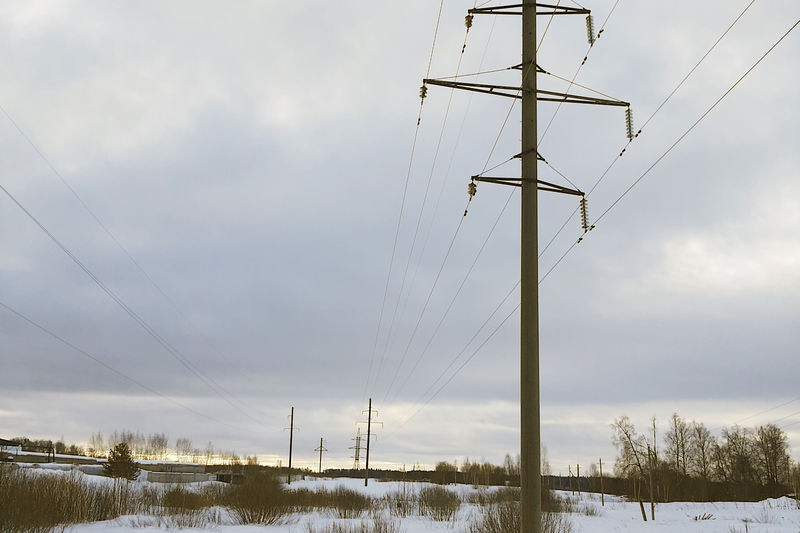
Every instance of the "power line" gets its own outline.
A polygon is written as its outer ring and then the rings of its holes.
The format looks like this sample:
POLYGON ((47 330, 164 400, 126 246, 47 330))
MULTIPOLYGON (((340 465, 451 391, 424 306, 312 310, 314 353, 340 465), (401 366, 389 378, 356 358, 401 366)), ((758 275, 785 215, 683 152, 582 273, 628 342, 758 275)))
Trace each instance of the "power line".
MULTIPOLYGON (((450 111, 455 90, 453 89, 450 93, 443 118, 440 132, 434 153, 428 178, 410 248, 405 268, 403 273, 400 290, 392 317, 384 351, 381 357, 377 375, 380 375, 387 351, 388 352, 395 324, 397 313, 406 283, 408 271, 411 263, 429 194, 430 187, 436 166, 450 111)), ((470 27, 467 25, 456 69, 456 77, 458 77, 462 63, 470 27)), ((429 225, 420 256, 420 262, 424 255, 431 229, 429 225)), ((408 294, 412 291, 417 275, 419 262, 408 288, 408 294)), ((437 199, 431 219, 432 223, 438 211, 439 200, 437 199)), ((442 190, 447 182, 447 174, 443 180, 442 190)), ((422 97, 424 98, 425 85, 422 86, 422 97)), ((400 314, 402 319, 405 309, 405 305, 400 314)))
MULTIPOLYGON (((761 63, 800 23, 799 19, 729 88, 682 134, 667 149, 664 153, 660 156, 604 211, 595 220, 592 224, 593 228, 640 182, 705 118, 725 97, 732 92, 735 87, 761 63)), ((573 242, 571 246, 564 252, 546 274, 546 278, 565 258, 584 237, 580 237, 577 241, 573 242)), ((610 170, 610 166, 603 175, 603 176, 610 170)), ((566 220, 568 221, 572 215, 566 220)), ((566 226, 566 222, 562 228, 566 226)), ((556 236, 560 233, 560 229, 556 236)), ((618 155, 615 162, 619 157, 618 155)))
MULTIPOLYGON (((83 199, 39 147, 23 129, 4 107, 0 104, 0 110, 21 136, 30 146, 51 171, 70 192, 84 210, 100 227, 151 285, 169 304, 178 315, 199 335, 205 339, 207 345, 212 345, 210 341, 188 318, 178 305, 156 282, 153 278, 83 199)), ((241 369, 217 349, 214 350, 219 357, 227 362, 231 367, 241 373, 241 369)), ((231 393, 214 381, 215 385, 232 397, 231 393)))
MULTIPOLYGON (((588 56, 596 42, 601 36, 604 31, 609 19, 616 9, 620 0, 616 0, 606 18, 601 26, 595 39, 591 41, 586 53, 581 63, 576 70, 565 92, 568 92, 573 85, 575 80, 588 59, 588 56)), ((549 131, 552 124, 560 110, 564 102, 559 102, 545 129, 537 142, 541 144, 549 131)))
POLYGON ((487 244, 490 239, 516 190, 512 189, 504 205, 487 235, 474 259, 458 287, 455 294, 449 303, 444 313, 435 328, 424 348, 403 382, 395 393, 395 398, 401 392, 426 354, 428 349, 437 335, 440 329, 458 297, 482 254, 487 244))
POLYGON ((132 383, 146 391, 156 395, 195 415, 225 426, 234 429, 240 429, 217 419, 209 415, 193 409, 172 398, 161 393, 119 370, 101 360, 87 351, 81 348, 55 333, 51 330, 6 304, 0 301, 0 306, 10 313, 75 351, 86 357, 107 370, 132 383))
POLYGON ((143 329, 174 358, 203 382, 216 394, 228 403, 237 411, 259 424, 263 424, 234 404, 215 387, 212 379, 206 376, 188 360, 189 359, 167 341, 148 323, 107 286, 73 253, 28 210, 10 191, 0 184, 0 190, 13 201, 60 250, 64 253, 100 288, 143 329))
POLYGON ((428 306, 451 252, 456 239, 459 233, 466 215, 466 207, 464 213, 461 217, 454 233, 433 283, 430 289, 419 317, 413 330, 410 338, 390 383, 386 390, 383 401, 385 402, 397 378, 399 371, 403 364, 423 318, 428 306))
MULTIPOLYGON (((437 334, 444 320, 448 314, 471 272, 478 260, 489 237, 487 237, 467 273, 458 288, 442 318, 439 321, 434 332, 427 343, 422 352, 404 381, 401 385, 399 389, 395 391, 394 397, 396 397, 403 388, 426 353, 428 348, 437 334)), ((491 41, 497 17, 493 17, 493 21, 485 47, 478 68, 480 69, 485 59, 489 44, 491 41)), ((460 139, 461 135, 472 100, 472 93, 469 97, 466 110, 459 131, 456 144, 458 144, 458 139, 460 139)), ((504 207, 498 216, 492 229, 489 233, 490 237, 499 220, 506 208, 504 207)), ((455 157, 456 147, 453 148, 447 174, 449 175, 450 168, 455 157)), ((464 217, 462 215, 457 229, 451 241, 450 248, 457 235, 464 217)), ((406 349, 406 353, 404 353, 403 358, 404 359, 407 353, 416 331, 416 329, 406 349)), ((441 198, 444 188, 444 182, 440 191, 439 198, 441 198)), ((392 382, 393 383, 397 376, 397 372, 399 372, 400 367, 398 367, 392 382)), ((429 299, 436 284, 435 282, 427 299, 429 299)), ((511 196, 511 194, 505 204, 507 206, 511 196)), ((470 201, 468 201, 466 206, 469 206, 470 201)), ((463 215, 466 216, 466 208, 463 215)), ((470 75, 464 75, 461 77, 466 77, 470 75)), ((437 199, 437 207, 438 205, 439 199, 437 199)), ((447 254, 444 259, 447 260, 447 254)), ((424 308, 422 312, 424 314, 425 310, 424 308)), ((432 219, 431 224, 434 223, 432 219)), ((447 253, 449 256, 449 249, 447 253)), ((443 262, 442 267, 443 269, 444 264, 443 262)), ((439 272, 441 274, 441 267, 439 272)), ((420 319, 421 321, 422 316, 421 314, 420 319)), ((462 48, 462 54, 463 52, 463 46, 462 48)), ((452 90, 451 92, 451 98, 452 96, 452 90)), ((427 301, 426 306, 427 308, 427 301)))
MULTIPOLYGON (((639 136, 650 121, 654 118, 704 61, 722 40, 739 21, 750 8, 756 0, 751 0, 749 3, 723 32, 698 61, 664 99, 655 110, 644 122, 635 134, 634 139, 639 137, 639 136)), ((586 194, 587 199, 601 183, 627 150, 627 149, 633 141, 632 139, 626 143, 614 157, 609 165, 601 175, 600 175, 586 194)), ((564 229, 569 221, 578 213, 579 209, 577 206, 565 220, 559 229, 549 241, 543 252, 551 245, 564 229)))
MULTIPOLYGON (((504 129, 507 124, 516 102, 516 98, 511 100, 512 102, 502 124, 500 130, 497 135, 494 142, 483 168, 483 169, 479 175, 481 175, 487 172, 487 168, 492 155, 497 146, 498 143, 504 129)), ((413 372, 414 371, 424 355, 428 345, 430 345, 432 338, 426 346, 417 362, 412 369, 411 372, 404 382, 407 382, 413 372)), ((532 72, 536 72, 536 69, 528 69, 523 77, 522 81, 521 86, 524 86, 526 80, 528 75, 532 72)), ((537 51, 539 47, 540 47, 549 28, 549 23, 545 30, 543 35, 537 47, 537 51)), ((614 6, 611 11, 611 12, 604 23, 604 27, 610 16, 616 7, 616 2, 614 6)), ((491 168, 495 168, 510 161, 510 159, 498 164, 491 168)), ((557 172, 568 181, 571 181, 560 172, 556 171, 557 172)), ((400 363, 405 359, 406 354, 404 352, 403 358, 400 363)), ((517 96, 521 93, 521 89, 517 91, 517 96)), ((456 296, 457 296, 461 289, 459 286, 456 296)), ((449 306, 445 313, 445 317, 449 311, 449 306)), ((505 209, 505 205, 501 212, 501 216, 505 209)), ((478 256, 482 252, 483 248, 482 246, 478 256)), ((437 333, 439 328, 437 325, 436 331, 437 333)), ((553 16, 549 19, 552 21, 553 16)), ((491 236, 492 232, 488 235, 491 236)), ((584 62, 584 64, 586 60, 586 56, 584 62)), ((452 300, 450 305, 452 306, 452 300)), ((439 324, 441 326, 441 320, 439 324)), ((414 331, 416 333, 416 327, 414 331)), ((394 378, 392 382, 394 384, 394 378)), ((559 5, 561 1, 559 0, 559 5)), ((617 4, 618 2, 620 0, 617 0, 617 4)), ((406 353, 408 349, 407 346, 406 353)), ((443 317, 442 321, 445 318, 443 317)), ((469 272, 471 272, 471 268, 470 270, 469 272)), ((419 324, 418 322, 417 328, 419 324)), ((588 51, 587 56, 588 58, 588 51)), ((413 334, 412 339, 413 341, 413 334)), ((388 398, 388 391, 387 396, 388 398)), ((509 198, 510 201, 510 195, 509 198)), ((499 215, 498 218, 499 221, 499 215)), ((485 241, 484 244, 485 247, 485 241)), ((462 284, 463 287, 463 281, 462 284)), ((409 344, 410 347, 410 341, 409 344)), ((602 28, 601 31, 602 33, 602 28)), ((476 260, 477 262, 477 257, 476 260)), ((427 306, 427 301, 426 304, 427 306)), ((423 312, 424 314, 424 309, 423 312)))
POLYGON ((743 74, 738 78, 736 82, 719 97, 689 128, 643 173, 595 220, 594 224, 596 224, 605 217, 608 212, 609 212, 662 160, 714 109, 729 94, 762 62, 800 23, 800 18, 743 74))
MULTIPOLYGON (((383 295, 372 353, 371 354, 368 375, 364 387, 364 391, 362 395, 362 403, 367 394, 372 375, 375 357, 388 294, 388 290, 390 282, 404 210, 414 157, 417 142, 421 123, 421 119, 424 100, 423 94, 421 92, 419 107, 416 124, 403 191, 398 219, 386 282, 383 295)), ((437 16, 434 33, 428 65, 426 71, 426 78, 430 73, 444 2, 444 0, 441 0, 437 16)), ((382 366, 384 360, 381 360, 380 366, 382 366)))
POLYGON ((743 418, 736 422, 737 425, 742 422, 772 411, 798 401, 800 401, 800 397, 798 397, 793 399, 775 406, 769 408, 754 414, 748 416, 743 418))
POLYGON ((522 304, 517 304, 517 306, 507 315, 472 353, 440 387, 436 391, 430 398, 407 419, 401 424, 398 428, 403 426, 425 408, 455 377, 480 351, 494 336, 511 317, 518 311, 522 304))

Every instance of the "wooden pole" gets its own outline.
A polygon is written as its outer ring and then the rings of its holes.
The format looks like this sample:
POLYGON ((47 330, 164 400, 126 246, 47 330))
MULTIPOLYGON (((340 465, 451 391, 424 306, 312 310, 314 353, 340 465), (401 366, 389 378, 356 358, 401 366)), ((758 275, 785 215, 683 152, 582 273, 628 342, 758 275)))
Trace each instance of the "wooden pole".
POLYGON ((602 462, 602 458, 600 458, 599 461, 600 482, 601 498, 601 506, 604 506, 604 496, 603 481, 602 462))

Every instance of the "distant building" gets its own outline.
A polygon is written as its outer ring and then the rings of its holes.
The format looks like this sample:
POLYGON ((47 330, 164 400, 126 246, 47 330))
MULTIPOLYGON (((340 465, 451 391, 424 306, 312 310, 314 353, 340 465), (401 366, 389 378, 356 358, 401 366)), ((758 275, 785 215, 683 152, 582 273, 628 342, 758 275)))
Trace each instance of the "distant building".
POLYGON ((21 447, 21 443, 0 438, 0 460, 5 461, 12 460, 12 456, 20 455, 21 447))

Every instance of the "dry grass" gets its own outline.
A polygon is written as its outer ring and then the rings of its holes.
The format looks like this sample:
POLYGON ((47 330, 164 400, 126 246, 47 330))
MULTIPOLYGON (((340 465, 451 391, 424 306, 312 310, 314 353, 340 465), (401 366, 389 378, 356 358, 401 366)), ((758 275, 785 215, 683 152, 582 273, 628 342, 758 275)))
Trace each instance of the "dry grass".
POLYGON ((112 519, 124 514, 140 512, 144 509, 128 482, 118 481, 109 485, 90 484, 77 475, 39 475, 2 464, 0 468, 0 531, 7 533, 44 533, 56 530, 63 530, 65 525, 112 519))
POLYGON ((453 519, 461 504, 461 500, 457 494, 445 488, 436 486, 422 488, 417 495, 417 501, 420 515, 430 518, 436 521, 448 521, 453 519))
POLYGON ((395 517, 404 518, 414 514, 416 507, 417 493, 406 484, 404 484, 401 490, 388 493, 384 496, 383 501, 384 505, 388 509, 391 516, 395 517))
POLYGON ((362 520, 358 522, 335 522, 323 525, 306 522, 305 527, 306 533, 400 533, 402 529, 399 521, 392 518, 387 518, 382 514, 376 514, 369 520, 362 520))
MULTIPOLYGON (((468 533, 504 533, 520 531, 520 520, 519 503, 514 501, 506 501, 482 507, 480 515, 469 524, 468 533)), ((545 511, 542 515, 542 533, 572 533, 574 529, 567 515, 545 511)))

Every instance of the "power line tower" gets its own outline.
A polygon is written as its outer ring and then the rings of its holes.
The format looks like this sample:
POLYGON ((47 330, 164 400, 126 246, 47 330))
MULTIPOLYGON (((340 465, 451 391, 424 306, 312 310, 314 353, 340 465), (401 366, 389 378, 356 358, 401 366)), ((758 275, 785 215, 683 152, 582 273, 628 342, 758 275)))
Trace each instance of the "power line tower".
POLYGON ((520 387, 521 429, 521 533, 539 533, 541 529, 541 465, 539 367, 538 271, 538 190, 542 190, 580 196, 583 232, 590 230, 586 216, 585 194, 580 190, 538 180, 537 162, 544 159, 538 152, 537 129, 537 101, 619 106, 627 107, 628 136, 632 137, 632 117, 629 103, 617 100, 605 99, 537 89, 537 74, 547 72, 536 63, 536 48, 537 44, 536 15, 587 15, 587 31, 590 45, 594 43, 595 37, 591 15, 588 9, 530 2, 470 9, 465 20, 468 29, 472 25, 474 15, 520 15, 522 19, 522 63, 511 68, 522 71, 520 87, 501 85, 470 83, 440 79, 424 79, 420 95, 423 99, 427 93, 426 85, 436 85, 517 99, 521 99, 521 152, 514 157, 521 159, 521 177, 491 177, 480 175, 472 176, 468 191, 470 196, 474 196, 477 182, 486 182, 521 187, 521 278, 520 387))
POLYGON ((360 453, 362 449, 361 440, 361 430, 358 426, 356 436, 352 439, 354 442, 354 446, 347 447, 350 450, 354 450, 354 455, 350 457, 354 458, 353 470, 360 470, 360 453))
POLYGON ((322 460, 323 452, 330 451, 323 447, 323 439, 321 436, 320 441, 320 443, 318 448, 313 451, 319 451, 319 472, 321 475, 322 471, 322 460))
POLYGON ((367 430, 365 452, 366 450, 365 467, 365 487, 368 486, 369 472, 370 442, 372 438, 377 438, 377 436, 371 433, 371 425, 374 423, 383 426, 383 422, 372 422, 372 414, 378 415, 378 411, 372 408, 372 398, 369 398, 368 410, 363 410, 362 414, 366 413, 368 417, 367 421, 357 422, 360 424, 367 424, 367 430))
POLYGON ((290 438, 289 443, 288 470, 287 481, 287 485, 291 483, 292 465, 293 434, 295 430, 299 429, 294 427, 294 408, 292 405, 289 417, 290 419, 290 428, 284 428, 284 430, 288 430, 290 438))

